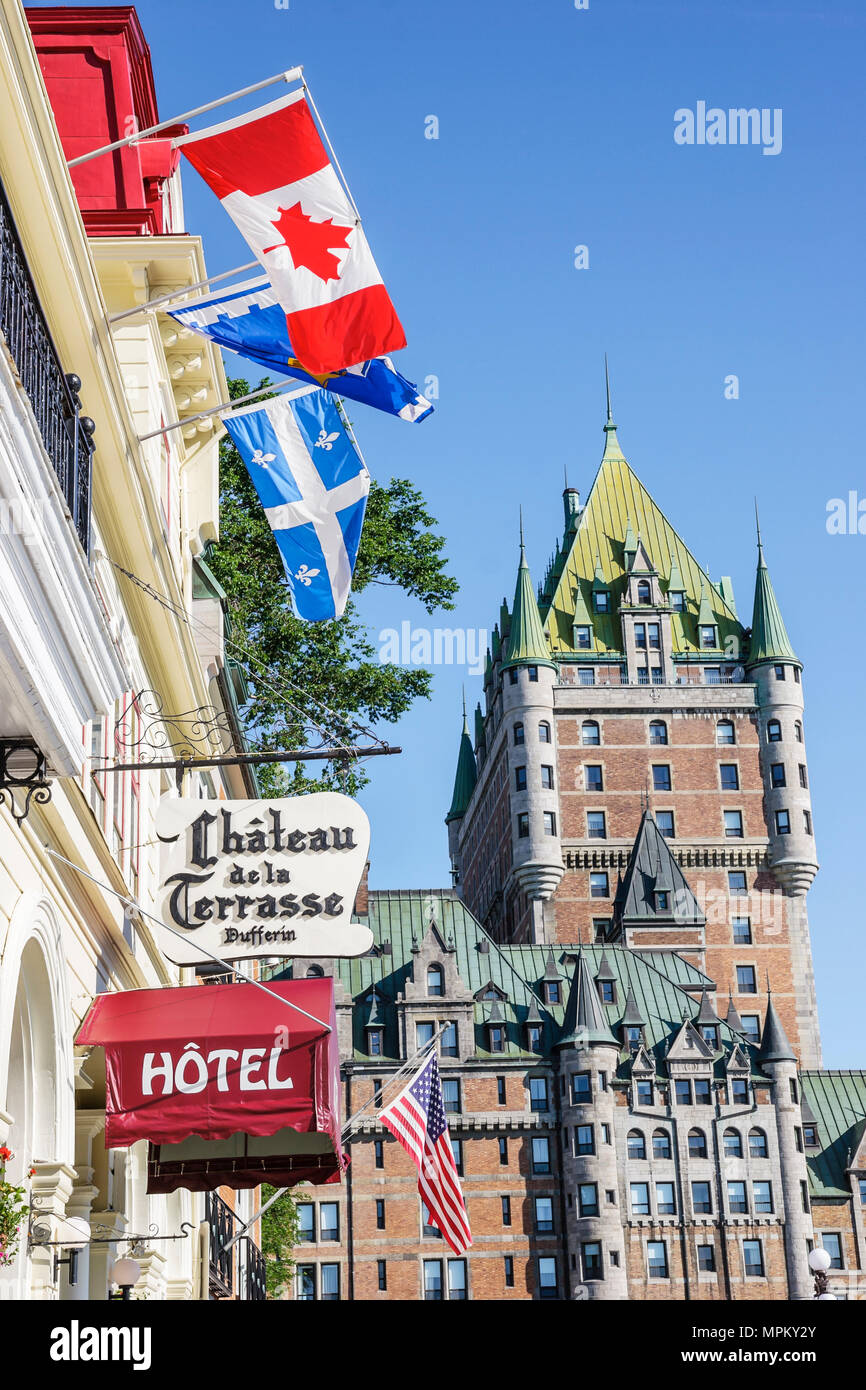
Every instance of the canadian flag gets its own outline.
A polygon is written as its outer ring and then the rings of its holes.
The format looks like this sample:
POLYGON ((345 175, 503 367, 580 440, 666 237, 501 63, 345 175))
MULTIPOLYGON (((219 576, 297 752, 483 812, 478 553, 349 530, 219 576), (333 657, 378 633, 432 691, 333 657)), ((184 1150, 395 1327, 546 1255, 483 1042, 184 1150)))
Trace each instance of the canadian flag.
POLYGON ((286 313, 289 336, 299 360, 311 374, 329 374, 405 347, 405 336, 355 212, 328 157, 302 90, 229 122, 183 136, 174 141, 219 198, 269 276, 273 289, 286 313))

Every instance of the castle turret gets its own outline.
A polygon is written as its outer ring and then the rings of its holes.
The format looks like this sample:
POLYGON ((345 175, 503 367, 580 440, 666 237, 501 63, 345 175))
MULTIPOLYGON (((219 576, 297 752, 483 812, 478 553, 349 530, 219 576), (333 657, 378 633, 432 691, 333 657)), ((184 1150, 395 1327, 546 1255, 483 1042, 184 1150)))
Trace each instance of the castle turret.
POLYGON ((619 1300, 628 1298, 623 1230, 620 1209, 607 1195, 619 1191, 613 1081, 619 1057, 619 1044, 612 1033, 584 952, 579 950, 563 1023, 563 1034, 557 1045, 564 1084, 562 1091, 562 1121, 566 1135, 574 1135, 563 1156, 563 1176, 567 1198, 567 1237, 572 1297, 592 1300, 619 1300))
POLYGON ((519 565, 507 647, 502 665, 503 719, 508 727, 507 742, 512 813, 513 871, 520 887, 532 904, 532 940, 545 941, 543 902, 551 898, 563 874, 557 792, 555 782, 556 755, 555 751, 554 688, 558 674, 543 629, 526 558, 521 520, 519 565))
POLYGON ((476 784, 477 776, 477 767, 468 725, 464 694, 463 707, 463 727, 460 742, 455 780, 451 805, 445 819, 448 829, 451 870, 455 886, 459 892, 460 876, 460 863, 459 834, 461 824, 476 784))
POLYGON ((812 1278, 808 1263, 808 1242, 813 1242, 813 1228, 808 1196, 808 1174, 802 1138, 801 1090, 795 1054, 768 990, 768 1000, 759 1054, 760 1067, 773 1081, 773 1103, 776 1117, 784 1213, 784 1241, 790 1298, 795 1300, 808 1299, 812 1297, 812 1278))

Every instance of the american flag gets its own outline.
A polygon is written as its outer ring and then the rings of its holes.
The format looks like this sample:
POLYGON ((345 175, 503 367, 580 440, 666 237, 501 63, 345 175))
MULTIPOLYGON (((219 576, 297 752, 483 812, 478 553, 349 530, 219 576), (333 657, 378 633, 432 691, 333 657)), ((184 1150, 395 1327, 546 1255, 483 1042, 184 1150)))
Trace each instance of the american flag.
POLYGON ((395 1100, 384 1109, 378 1117, 411 1157, 419 1172, 418 1189, 432 1219, 455 1254, 463 1254, 472 1244, 471 1232, 446 1122, 437 1055, 434 1051, 422 1065, 414 1078, 395 1100))

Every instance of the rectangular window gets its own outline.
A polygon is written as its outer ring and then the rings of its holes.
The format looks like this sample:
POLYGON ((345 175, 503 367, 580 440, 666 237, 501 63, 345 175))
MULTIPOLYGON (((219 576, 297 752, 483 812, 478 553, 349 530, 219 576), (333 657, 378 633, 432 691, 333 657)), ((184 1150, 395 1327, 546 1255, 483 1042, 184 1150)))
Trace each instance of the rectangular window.
POLYGON ((738 993, 743 994, 757 994, 756 977, 755 967, 750 965, 737 965, 736 970, 738 993))
POLYGON ((647 1245, 648 1273, 650 1278, 668 1278, 668 1266, 666 1244, 661 1241, 650 1241, 647 1245))
POLYGON ((529 1083, 530 1101, 530 1108, 533 1113, 546 1112, 549 1108, 549 1097, 548 1082, 545 1077, 530 1077, 529 1083))
POLYGON ((659 685, 663 684, 663 679, 662 668, 654 665, 651 669, 651 681, 653 685, 659 685))
POLYGON ((599 1242, 583 1242, 581 1249, 583 1277, 585 1281, 601 1280, 603 1276, 601 1245, 599 1242))
POLYGON ((776 833, 782 835, 786 835, 790 833, 790 819, 789 812, 785 809, 775 811, 775 817, 776 833))
POLYGON ((501 1217, 503 1226, 511 1226, 511 1201, 509 1196, 501 1196, 501 1217))
POLYGON ((653 1106, 653 1083, 648 1080, 638 1080, 636 1084, 636 1101, 638 1106, 653 1106))
POLYGON ((506 1080, 504 1076, 497 1076, 497 1103, 501 1106, 506 1104, 506 1080))
POLYGON ((667 596, 669 605, 674 612, 685 612, 685 594, 681 591, 670 591, 667 596))
POLYGON ((610 1125, 607 1123, 601 1123, 601 1137, 602 1143, 609 1145, 611 1142, 611 1136, 610 1125))
POLYGON ((736 1105, 750 1104, 749 1083, 746 1079, 740 1078, 734 1078, 731 1083, 732 1103, 736 1105))
POLYGON ((742 1014, 741 1018, 744 1033, 747 1039, 755 1045, 759 1045, 761 1032, 761 1020, 759 1015, 747 1014, 742 1014))
POLYGON ((637 672, 638 678, 638 684, 644 686, 649 684, 649 669, 645 666, 639 667, 637 672))
POLYGON ((595 1153, 594 1134, 594 1130, 592 1125, 578 1125, 575 1129, 575 1134, 574 1151, 577 1156, 584 1155, 591 1155, 595 1153))
POLYGON ((803 788, 807 788, 808 786, 807 770, 805 765, 799 763, 798 767, 799 785, 803 788))
POLYGON ((778 664, 774 668, 776 680, 784 681, 786 677, 784 665, 778 664))
POLYGON ((531 1142, 531 1162, 532 1172, 537 1175, 549 1174, 551 1170, 549 1138, 543 1136, 534 1136, 531 1142))
POLYGON ((323 1264, 320 1268, 321 1290, 321 1301, 340 1301, 340 1268, 338 1264, 323 1264))
POLYGON ((374 1140, 374 1165, 376 1169, 384 1169, 384 1141, 380 1140, 374 1140))
POLYGON ((600 811, 587 812, 587 829, 589 838, 606 838, 606 830, 605 813, 600 811))
POLYGON ((692 1185, 692 1201, 695 1214, 712 1214, 712 1207, 711 1188, 709 1182, 695 1181, 692 1185))
POLYGON ((821 1242, 824 1249, 831 1257, 831 1269, 843 1269, 844 1265, 841 1233, 823 1231, 820 1235, 821 1242))
POLYGON ((440 1036, 439 1043, 441 1056, 446 1057, 456 1057, 459 1055, 457 1026, 455 1022, 451 1021, 444 1024, 444 1030, 440 1036))
POLYGON ((518 838, 529 838, 529 817, 527 812, 518 813, 517 820, 517 824, 518 838))
POLYGON ((448 1296, 450 1301, 466 1301, 468 1296, 467 1285, 467 1273, 465 1260, 459 1259, 448 1259, 448 1296))
POLYGON ((385 1259, 378 1259, 377 1264, 378 1291, 387 1291, 387 1267, 385 1259))
POLYGON ((656 821, 659 831, 664 838, 674 838, 675 833, 674 826, 674 815, 673 811, 658 811, 656 814, 656 821))
POLYGON ((431 1021, 416 1022, 416 1051, 420 1049, 431 1042, 437 1030, 435 1022, 431 1021))
POLYGON ((614 1004, 616 1001, 615 990, 615 986, 613 981, 604 980, 600 982, 600 997, 602 1002, 606 1004, 614 1004))
POLYGON ((671 777, 669 765, 653 765, 652 771, 653 779, 653 788, 657 791, 671 791, 671 777))
POLYGON ((799 667, 792 667, 793 671, 794 679, 795 683, 800 684, 801 682, 801 672, 799 667))
POLYGON ((720 764, 720 782, 722 791, 732 791, 739 790, 739 773, 737 764, 720 764))
POLYGON ((580 1215, 586 1217, 599 1215, 597 1183, 585 1183, 578 1186, 578 1202, 580 1215))
POLYGON ((595 671, 593 667, 586 666, 581 668, 578 673, 578 681, 581 686, 594 686, 595 682, 595 671))
POLYGON ((539 1295, 541 1299, 556 1299, 558 1295, 558 1289, 556 1261, 554 1257, 543 1257, 538 1260, 538 1275, 539 1295))
POLYGON ((339 1241, 339 1207, 337 1202, 322 1202, 319 1210, 320 1218, 320 1238, 321 1242, 330 1241, 339 1241))
POLYGON ((571 1104, 576 1105, 589 1103, 591 1099, 591 1077, 589 1072, 571 1074, 571 1104))
POLYGON ((550 1197, 536 1197, 534 1201, 535 1223, 536 1231, 540 1234, 549 1234, 553 1232, 553 1203, 550 1197))
POLYGON ((801 1180, 800 1184, 801 1192, 801 1202, 803 1211, 808 1214, 810 1211, 810 1205, 808 1187, 808 1182, 805 1180, 801 1180))
POLYGON ((723 812, 725 838, 743 838, 743 829, 742 812, 732 810, 723 812))
POLYGON ((749 917, 736 917, 732 919, 733 939, 735 944, 751 944, 752 940, 751 922, 749 917))
POLYGON ((543 789, 554 789, 554 780, 553 767, 549 765, 542 765, 541 770, 541 785, 543 789))
POLYGON ((463 1142, 459 1139, 451 1139, 451 1145, 455 1166, 458 1174, 463 1177, 463 1142))
POLYGON ((655 910, 658 912, 668 912, 670 908, 670 892, 665 890, 655 892, 654 896, 655 910))
POLYGON ((518 678, 518 672, 516 667, 512 667, 509 671, 509 682, 513 685, 517 684, 518 678))
POLYGON ((460 1084, 459 1080, 451 1078, 444 1078, 442 1084, 444 1110, 449 1113, 459 1113, 461 1108, 460 1088, 460 1084))
POLYGON ((811 813, 807 808, 803 810, 804 829, 805 833, 810 836, 813 835, 811 813))
POLYGON ((385 1200, 380 1198, 376 1200, 376 1228, 382 1230, 386 1228, 385 1205, 385 1200))
POLYGON ((666 1215, 675 1214, 676 1208, 674 1194, 674 1185, 670 1182, 658 1182, 656 1185, 656 1193, 657 1213, 660 1215, 666 1215))
POLYGON ((315 1279, 316 1265, 298 1265, 296 1276, 296 1301, 314 1301, 316 1297, 316 1284, 315 1279))
POLYGON ((584 784, 587 791, 599 792, 603 791, 603 768, 599 765, 584 764, 584 784))
POLYGON ((700 644, 702 648, 712 650, 716 648, 716 630, 715 625, 708 625, 700 625, 700 644))
POLYGON ((711 1087, 709 1079, 700 1079, 695 1079, 694 1086, 695 1105, 711 1105, 711 1087))
POLYGON ((530 682, 538 682, 538 668, 534 665, 527 666, 528 678, 530 682))
POLYGON ((300 1238, 301 1242, 315 1242, 315 1205, 311 1203, 302 1203, 298 1207, 300 1238))
POLYGON ((647 645, 645 624, 641 623, 635 623, 634 630, 635 647, 639 650, 646 650, 647 645))
POLYGON ((786 782, 785 767, 783 763, 773 763, 770 768, 771 776, 771 786, 777 788, 786 787, 786 782))
POLYGON ((698 1266, 699 1272, 706 1273, 710 1273, 715 1272, 716 1267, 715 1258, 715 1253, 713 1245, 705 1244, 697 1245, 698 1266))
POLYGON ((745 871, 728 871, 728 887, 730 895, 747 893, 747 877, 745 871))
POLYGON ((732 1214, 748 1214, 748 1206, 745 1182, 729 1180, 727 1184, 728 1201, 729 1209, 732 1214))
POLYGON ((866 1205, 866 1177, 861 1177, 858 1179, 859 1193, 861 1204, 866 1205))
POLYGON ((764 1278, 764 1266, 761 1240, 748 1240, 743 1242, 743 1251, 745 1270, 746 1278, 764 1278))
POLYGON ((435 1223, 431 1214, 423 1200, 421 1204, 422 1214, 422 1233, 424 1237, 441 1239, 441 1232, 435 1223))
POLYGON ((585 625, 580 625, 575 627, 575 645, 577 650, 585 650, 590 648, 591 644, 591 634, 590 627, 585 625))
POLYGON ((551 811, 543 811, 543 825, 545 834, 551 836, 556 836, 557 832, 556 814, 551 811))
POLYGON ((515 789, 519 792, 527 790, 526 766, 519 766, 515 768, 515 789))
POLYGON ((813 1124, 805 1124, 803 1128, 805 1147, 810 1148, 819 1147, 819 1143, 817 1126, 813 1124))
POLYGON ((647 1183, 630 1183, 630 1203, 632 1216, 650 1215, 649 1188, 647 1183))
POLYGON ((677 1079, 674 1084, 675 1090, 675 1097, 677 1105, 689 1105, 692 1103, 691 1090, 691 1082, 687 1079, 677 1079))
POLYGON ((718 667, 708 667, 704 669, 705 685, 721 685, 721 669, 718 667))
POLYGON ((443 1297, 442 1280, 442 1262, 438 1260, 424 1260, 423 1265, 424 1287, 424 1301, 441 1301, 443 1297))
POLYGON ((649 623, 647 626, 648 645, 651 650, 660 650, 660 628, 658 623, 649 623))
POLYGON ((514 1275, 514 1261, 512 1256, 504 1256, 504 1276, 505 1287, 512 1288, 515 1286, 514 1275))
POLYGON ((769 1181, 754 1181, 753 1186, 754 1212, 764 1214, 773 1213, 772 1186, 769 1181))
POLYGON ((590 875, 590 896, 593 898, 607 898, 609 895, 609 881, 607 872, 592 872, 590 875))
POLYGON ((508 1166, 508 1143, 507 1138, 500 1137, 498 1142, 499 1148, 499 1160, 500 1166, 508 1166))

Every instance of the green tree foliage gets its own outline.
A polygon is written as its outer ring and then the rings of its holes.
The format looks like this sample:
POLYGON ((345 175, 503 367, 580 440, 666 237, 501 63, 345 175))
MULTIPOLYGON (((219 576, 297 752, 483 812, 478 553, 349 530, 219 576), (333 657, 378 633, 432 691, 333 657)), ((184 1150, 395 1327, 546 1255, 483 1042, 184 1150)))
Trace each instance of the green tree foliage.
MULTIPOLYGON (((267 1294, 269 1298, 279 1298, 293 1275, 295 1262, 293 1256, 293 1251, 299 1240, 300 1232, 297 1205, 292 1192, 286 1192, 261 1216, 262 1228, 261 1247, 265 1260, 267 1294)), ((272 1185, 263 1184, 261 1190, 262 1205, 272 1197, 276 1189, 272 1185)))
MULTIPOLYGON (((209 552, 208 562, 227 595, 233 655, 242 662, 252 698, 244 713, 251 744, 258 750, 357 743, 353 722, 368 727, 397 721, 418 697, 430 698, 431 672, 380 663, 355 605, 355 597, 370 585, 391 585, 421 602, 428 613, 451 608, 459 584, 446 572, 443 540, 419 490, 407 478, 372 484, 350 601, 341 619, 308 624, 295 617, 280 555, 249 475, 232 441, 224 439, 220 451, 220 543, 209 552)), ((298 764, 292 775, 278 765, 260 767, 260 780, 265 794, 292 794, 331 786, 354 794, 367 780, 363 765, 298 764)), ((236 378, 230 383, 233 400, 251 390, 247 382, 236 378)))

